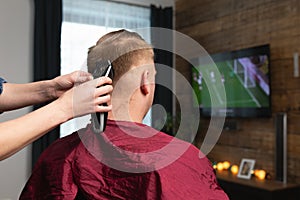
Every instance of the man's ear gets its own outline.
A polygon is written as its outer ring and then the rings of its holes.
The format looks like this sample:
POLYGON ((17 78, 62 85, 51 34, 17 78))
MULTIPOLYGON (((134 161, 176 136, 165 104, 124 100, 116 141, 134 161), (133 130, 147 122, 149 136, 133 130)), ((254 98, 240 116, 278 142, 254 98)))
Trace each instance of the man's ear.
POLYGON ((150 90, 149 75, 149 71, 147 70, 142 73, 142 78, 140 88, 142 93, 145 95, 149 94, 150 90))

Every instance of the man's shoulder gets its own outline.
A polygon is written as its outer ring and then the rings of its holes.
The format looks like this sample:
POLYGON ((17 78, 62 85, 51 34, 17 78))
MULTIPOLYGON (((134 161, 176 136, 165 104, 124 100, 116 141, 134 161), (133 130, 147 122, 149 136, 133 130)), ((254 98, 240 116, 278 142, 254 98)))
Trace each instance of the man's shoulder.
MULTIPOLYGON (((164 187, 168 187, 171 181, 171 186, 172 190, 165 191, 163 192, 166 196, 170 195, 170 198, 182 197, 183 198, 189 195, 192 195, 194 199, 228 199, 227 195, 224 192, 220 187, 218 183, 210 160, 196 147, 194 145, 176 138, 179 145, 178 147, 187 147, 180 156, 167 166, 157 171, 160 177, 162 178, 161 183, 164 187)), ((173 150, 177 151, 175 147, 173 150)))

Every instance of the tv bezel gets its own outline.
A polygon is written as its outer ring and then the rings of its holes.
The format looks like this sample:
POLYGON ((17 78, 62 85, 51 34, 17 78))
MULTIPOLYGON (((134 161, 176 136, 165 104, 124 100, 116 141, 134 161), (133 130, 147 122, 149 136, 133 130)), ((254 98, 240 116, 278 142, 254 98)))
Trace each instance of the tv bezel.
MULTIPOLYGON (((246 57, 256 55, 266 55, 268 59, 268 84, 270 91, 268 101, 269 99, 268 105, 270 106, 266 107, 255 108, 253 107, 227 107, 226 109, 222 108, 217 108, 205 107, 197 106, 200 110, 201 116, 206 117, 218 117, 241 118, 252 118, 259 117, 268 118, 272 116, 272 103, 271 99, 272 95, 271 80, 271 68, 270 51, 270 47, 269 43, 264 45, 256 46, 228 52, 224 52, 213 54, 210 56, 214 62, 216 62, 228 59, 233 59, 246 57)), ((192 63, 197 63, 198 58, 194 58, 192 63)), ((192 100, 197 101, 195 96, 192 100)), ((194 101, 193 103, 195 107, 194 101)), ((192 71, 191 76, 192 78, 192 71)))

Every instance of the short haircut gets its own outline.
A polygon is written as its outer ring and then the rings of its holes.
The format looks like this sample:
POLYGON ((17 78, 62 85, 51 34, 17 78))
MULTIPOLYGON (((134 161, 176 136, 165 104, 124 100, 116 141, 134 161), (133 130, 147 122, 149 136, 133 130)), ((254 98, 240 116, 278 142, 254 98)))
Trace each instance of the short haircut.
POLYGON ((129 71, 131 66, 137 64, 139 59, 153 59, 154 55, 152 46, 145 41, 139 34, 122 29, 117 31, 111 32, 101 37, 97 42, 95 46, 89 48, 88 56, 87 61, 88 70, 91 74, 95 69, 96 63, 101 60, 110 60, 112 63, 114 71, 114 81, 118 80, 122 75, 129 71))

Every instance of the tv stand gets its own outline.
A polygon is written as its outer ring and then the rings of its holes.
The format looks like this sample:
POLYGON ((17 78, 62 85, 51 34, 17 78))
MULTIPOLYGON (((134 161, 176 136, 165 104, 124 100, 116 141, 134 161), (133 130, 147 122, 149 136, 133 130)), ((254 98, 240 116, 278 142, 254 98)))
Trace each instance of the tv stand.
POLYGON ((255 178, 250 179, 250 180, 238 178, 236 175, 233 175, 227 171, 222 171, 216 173, 218 181, 223 190, 225 191, 231 200, 254 200, 252 199, 259 200, 283 200, 281 199, 289 200, 294 200, 300 198, 300 185, 294 184, 285 184, 277 181, 269 180, 259 180, 255 178))

